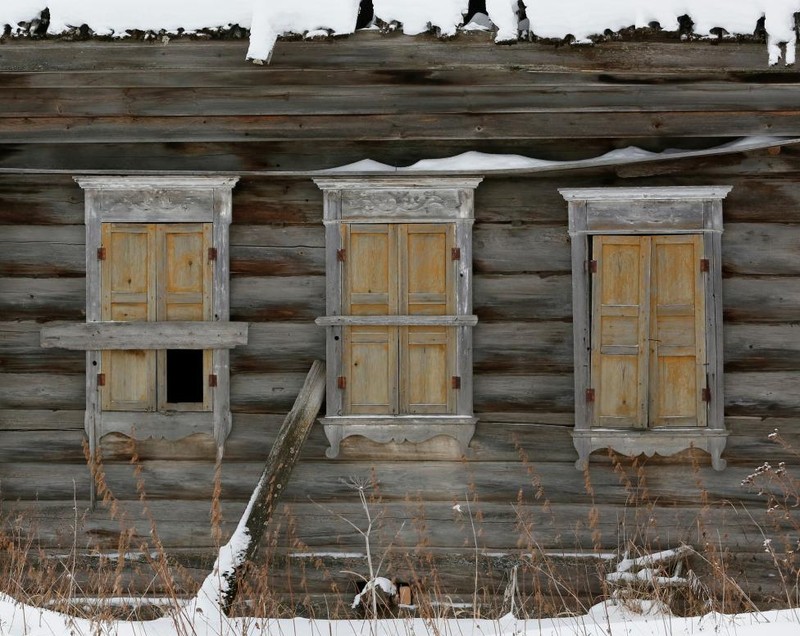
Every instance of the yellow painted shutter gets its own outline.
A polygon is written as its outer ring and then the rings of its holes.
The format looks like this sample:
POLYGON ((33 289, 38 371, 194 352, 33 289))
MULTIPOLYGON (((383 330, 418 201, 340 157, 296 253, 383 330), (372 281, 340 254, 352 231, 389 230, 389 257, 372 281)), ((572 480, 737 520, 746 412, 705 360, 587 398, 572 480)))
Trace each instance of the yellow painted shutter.
MULTIPOLYGON (((446 224, 408 224, 398 226, 400 282, 400 312, 405 315, 443 315, 454 314, 453 267, 451 252, 453 245, 453 226, 446 224)), ((451 381, 454 374, 455 328, 442 326, 410 326, 400 328, 400 412, 411 414, 447 414, 455 411, 455 396, 451 381)))
POLYGON ((594 426, 620 428, 637 428, 647 426, 648 362, 648 306, 650 237, 628 236, 594 236, 593 241, 593 258, 598 266, 593 278, 592 308, 593 312, 592 333, 592 382, 595 393, 594 426))
MULTIPOLYGON (((345 250, 343 302, 343 312, 347 315, 392 315, 397 313, 397 257, 396 226, 382 224, 353 224, 343 226, 343 245, 345 250)), ((344 371, 347 384, 345 390, 345 410, 351 414, 394 414, 398 412, 397 392, 397 327, 381 326, 351 326, 344 329, 344 371)))
MULTIPOLYGON (((102 244, 105 249, 105 258, 101 265, 102 292, 101 297, 101 316, 102 320, 127 321, 156 321, 156 255, 154 225, 148 224, 132 224, 108 223, 102 225, 102 244)), ((143 351, 116 350, 102 352, 102 370, 106 383, 101 389, 101 401, 103 410, 142 411, 154 410, 156 398, 155 387, 156 356, 154 351, 143 351)))
MULTIPOLYGON (((213 262, 209 258, 209 250, 212 245, 212 225, 208 223, 190 224, 159 224, 155 226, 158 269, 157 285, 158 293, 158 321, 201 321, 213 319, 211 302, 213 282, 213 262)), ((168 398, 168 352, 163 350, 158 352, 158 404, 160 409, 178 410, 197 409, 197 403, 169 403, 168 398)), ((211 409, 211 393, 207 379, 212 371, 212 350, 204 350, 202 356, 203 411, 211 409)), ((199 372, 195 365, 190 365, 189 373, 199 372)))
POLYGON ((702 255, 702 238, 698 235, 670 236, 654 236, 652 252, 650 386, 650 425, 655 427, 666 426, 706 426, 705 404, 702 400, 702 390, 705 386, 703 284, 700 266, 702 255))

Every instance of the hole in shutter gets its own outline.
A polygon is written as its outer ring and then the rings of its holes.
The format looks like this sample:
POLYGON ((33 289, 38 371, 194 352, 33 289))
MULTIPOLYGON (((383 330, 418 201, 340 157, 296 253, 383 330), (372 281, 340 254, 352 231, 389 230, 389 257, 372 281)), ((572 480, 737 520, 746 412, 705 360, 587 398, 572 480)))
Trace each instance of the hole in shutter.
POLYGON ((167 398, 167 403, 194 403, 203 402, 203 350, 167 350, 166 354, 167 398))

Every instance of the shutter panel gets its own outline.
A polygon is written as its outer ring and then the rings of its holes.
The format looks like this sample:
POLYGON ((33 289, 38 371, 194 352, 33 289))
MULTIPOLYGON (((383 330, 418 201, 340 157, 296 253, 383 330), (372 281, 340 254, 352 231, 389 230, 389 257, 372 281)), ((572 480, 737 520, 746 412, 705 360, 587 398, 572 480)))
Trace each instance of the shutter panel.
POLYGON ((207 255, 211 244, 211 224, 157 224, 157 245, 161 266, 158 279, 158 308, 159 320, 168 321, 199 321, 212 319, 210 302, 213 274, 213 269, 207 255))
POLYGON ((700 265, 702 254, 702 237, 698 235, 658 236, 652 238, 653 245, 651 295, 651 352, 650 375, 651 379, 650 426, 706 426, 705 405, 702 401, 702 389, 705 385, 704 344, 703 280, 700 265))
POLYGON ((397 313, 396 227, 385 224, 353 224, 343 226, 343 244, 345 248, 345 271, 343 295, 343 311, 345 315, 388 315, 397 313))
MULTIPOLYGON (((445 315, 454 313, 453 273, 454 269, 451 253, 453 242, 453 226, 446 224, 408 224, 399 226, 400 288, 401 313, 408 315, 445 315)), ((402 412, 412 414, 443 414, 455 412, 455 395, 451 379, 454 374, 455 328, 439 326, 416 326, 400 328, 400 407, 402 412)))
POLYGON ((591 374, 595 391, 594 426, 621 428, 639 428, 647 425, 648 341, 649 264, 650 236, 595 236, 593 240, 593 257, 598 264, 593 283, 592 365, 591 374))
POLYGON ((352 326, 345 329, 344 364, 347 380, 345 395, 346 412, 352 414, 394 414, 398 413, 397 394, 397 328, 378 326, 352 326))
POLYGON ((453 357, 455 333, 454 328, 437 326, 402 327, 400 344, 401 358, 401 390, 400 399, 402 412, 412 414, 445 414, 455 412, 455 392, 452 386, 452 380, 454 365, 453 357))
MULTIPOLYGON (((396 227, 386 224, 353 224, 343 226, 343 245, 345 249, 343 303, 343 312, 347 315, 389 315, 397 313, 397 276, 396 227)), ((344 329, 344 370, 347 381, 344 398, 346 412, 353 414, 394 414, 398 413, 397 396, 397 347, 398 331, 396 327, 374 326, 351 326, 344 329)))
MULTIPOLYGON (((164 321, 201 321, 213 319, 211 302, 213 283, 213 265, 208 256, 212 243, 212 223, 194 224, 156 224, 156 245, 158 256, 158 319, 164 321)), ((202 410, 211 410, 211 391, 207 379, 212 372, 212 350, 204 350, 200 361, 200 352, 191 357, 175 351, 173 356, 163 349, 157 353, 158 365, 158 404, 160 409, 181 410, 197 410, 200 402, 170 402, 169 399, 190 399, 186 398, 170 398, 168 382, 170 377, 175 381, 180 377, 193 385, 202 387, 202 410), (168 364, 170 360, 177 366, 175 373, 169 374, 168 364)))
MULTIPOLYGON (((102 225, 102 243, 106 251, 106 258, 101 263, 101 316, 103 320, 128 321, 152 321, 156 319, 156 257, 154 224, 130 224, 108 223, 102 225)), ((102 371, 106 376, 105 386, 101 390, 101 401, 103 410, 146 411, 155 409, 155 390, 154 383, 156 360, 155 351, 127 350, 115 350, 102 352, 102 371)))
POLYGON ((453 227, 445 224, 398 225, 400 243, 399 250, 402 271, 400 292, 401 304, 401 313, 409 315, 445 315, 454 313, 453 300, 453 268, 451 256, 451 250, 453 242, 453 227))

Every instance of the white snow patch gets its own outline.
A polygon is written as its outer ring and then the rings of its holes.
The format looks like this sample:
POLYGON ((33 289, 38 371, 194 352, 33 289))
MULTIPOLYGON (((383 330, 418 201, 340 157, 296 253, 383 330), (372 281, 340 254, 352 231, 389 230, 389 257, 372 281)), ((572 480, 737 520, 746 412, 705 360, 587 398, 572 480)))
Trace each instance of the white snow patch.
MULTIPOLYGON (((250 47, 246 56, 255 60, 268 60, 277 38, 282 34, 316 32, 346 34, 354 32, 359 5, 358 0, 154 0, 3 0, 0 10, 0 24, 10 24, 14 30, 19 23, 34 20, 46 6, 52 14, 48 32, 56 34, 85 24, 97 34, 125 37, 128 30, 163 31, 171 33, 229 26, 235 24, 251 29, 250 47)), ((587 42, 590 36, 631 26, 644 27, 655 21, 668 30, 678 29, 678 17, 688 14, 694 22, 694 33, 709 36, 712 29, 721 28, 731 34, 752 34, 759 19, 764 17, 768 40, 769 64, 778 64, 782 54, 781 44, 786 44, 785 64, 794 64, 796 40, 793 13, 800 11, 800 0, 602 0, 568 0, 529 2, 526 6, 527 19, 521 24, 517 12, 517 0, 486 0, 487 15, 497 29, 496 42, 516 41, 519 29, 547 38, 563 38, 571 34, 580 42, 587 42)), ((408 35, 424 32, 431 26, 437 27, 444 36, 453 36, 461 25, 469 0, 373 0, 375 15, 387 22, 398 21, 408 35)), ((471 29, 481 23, 476 20, 471 29)))
POLYGON ((670 159, 686 158, 716 155, 797 143, 800 139, 775 137, 758 136, 745 138, 710 148, 699 150, 666 149, 660 152, 652 152, 636 147, 629 147, 613 150, 593 158, 565 161, 547 160, 509 154, 494 154, 475 151, 469 151, 452 157, 432 159, 424 159, 405 167, 395 167, 368 159, 338 167, 317 171, 318 174, 336 173, 340 174, 373 172, 398 174, 423 172, 430 173, 455 173, 462 172, 485 174, 496 172, 519 171, 531 172, 552 170, 584 168, 608 165, 614 165, 670 159))
POLYGON ((628 603, 605 602, 591 608, 585 615, 552 619, 520 620, 509 614, 496 620, 452 619, 390 619, 374 622, 367 620, 336 620, 229 618, 220 615, 211 620, 195 615, 172 616, 151 621, 91 621, 21 604, 5 594, 0 594, 0 633, 4 636, 50 636, 64 634, 75 636, 172 636, 177 633, 201 636, 273 636, 278 633, 300 636, 429 636, 436 633, 469 636, 686 636, 705 633, 717 636, 795 636, 800 628, 797 609, 732 615, 710 614, 697 617, 679 617, 668 614, 660 604, 641 603, 637 608, 628 603), (377 624, 377 633, 372 632, 377 624))
POLYGON ((468 8, 468 0, 373 0, 374 12, 375 16, 386 22, 396 21, 402 24, 403 32, 408 35, 413 35, 426 32, 430 25, 438 27, 443 36, 451 36, 455 34, 468 8))
POLYGON ((330 30, 334 33, 343 34, 352 33, 355 29, 359 6, 359 0, 253 0, 252 23, 250 41, 247 57, 256 60, 268 60, 279 35, 291 33, 315 32, 321 29, 330 30))

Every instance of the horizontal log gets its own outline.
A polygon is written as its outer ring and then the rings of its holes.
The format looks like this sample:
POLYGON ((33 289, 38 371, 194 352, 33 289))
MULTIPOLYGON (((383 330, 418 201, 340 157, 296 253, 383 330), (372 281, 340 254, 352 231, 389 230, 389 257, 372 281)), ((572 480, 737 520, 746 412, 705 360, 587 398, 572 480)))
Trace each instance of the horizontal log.
POLYGON ((579 73, 541 68, 494 65, 490 74, 478 64, 432 68, 414 68, 399 64, 374 68, 326 68, 304 67, 301 72, 272 64, 259 68, 240 64, 241 60, 232 59, 230 69, 193 68, 189 69, 162 68, 157 73, 77 68, 43 72, 35 70, 2 73, 3 87, 9 89, 42 89, 65 88, 97 89, 120 88, 195 88, 252 87, 255 82, 267 85, 297 87, 309 86, 328 87, 357 86, 374 87, 410 86, 425 87, 539 85, 572 85, 605 87, 622 85, 635 86, 701 86, 714 82, 728 82, 738 84, 789 84, 797 77, 790 69, 772 68, 765 72, 759 69, 735 70, 720 68, 697 71, 682 71, 675 68, 649 72, 645 69, 618 70, 612 73, 583 70, 579 73))
POLYGON ((128 116, 79 117, 0 117, 0 133, 6 143, 79 142, 86 143, 181 142, 340 140, 384 141, 393 140, 470 140, 476 143, 493 140, 634 137, 733 137, 771 135, 794 137, 800 135, 800 115, 793 110, 756 112, 736 111, 717 114, 702 112, 675 112, 666 110, 649 112, 601 113, 506 113, 494 114, 452 113, 434 114, 421 118, 416 114, 361 115, 279 115, 152 117, 140 118, 128 116))
MULTIPOLYGON (((570 254, 566 225, 527 225, 537 219, 531 214, 524 221, 526 225, 509 226, 501 224, 479 223, 475 229, 473 241, 473 270, 479 274, 542 272, 569 272, 570 254)), ((231 241, 231 273, 264 276, 281 275, 324 275, 324 235, 321 223, 317 225, 288 227, 255 225, 233 226, 231 241)), ((58 227, 25 225, 6 227, 0 239, 0 275, 38 277, 83 276, 85 272, 84 226, 67 225, 58 227)), ((800 232, 800 225, 780 223, 726 223, 723 247, 723 271, 728 275, 799 275, 800 271, 794 251, 800 232)), ((490 199, 480 202, 476 212, 479 220, 484 209, 496 210, 496 203, 490 199)), ((554 200, 553 216, 562 212, 566 203, 554 200)), ((234 196, 235 209, 239 200, 234 196)), ((318 210, 321 219, 321 203, 318 210)))
POLYGON ((83 278, 47 279, 25 278, 0 278, 0 313, 4 320, 59 320, 80 321, 85 320, 85 282, 83 278))
POLYGON ((0 375, 0 409, 29 409, 76 410, 85 408, 85 374, 79 374, 6 373, 0 375))
MULTIPOLYGON (((478 424, 466 458, 469 462, 502 461, 514 463, 522 461, 534 464, 556 462, 573 463, 577 457, 571 437, 574 419, 572 413, 490 413, 477 411, 478 424)), ((83 461, 83 411, 0 410, 0 426, 5 442, 0 448, 0 463, 11 461, 83 461)), ((730 466, 756 467, 765 456, 773 462, 796 462, 794 448, 800 447, 800 423, 798 419, 750 417, 726 417, 725 424, 730 433, 724 455, 730 466), (777 430, 780 434, 780 440, 771 439, 770 435, 777 430)), ((134 453, 142 460, 197 460, 214 461, 217 446, 210 435, 196 435, 175 441, 163 439, 132 439, 124 435, 108 434, 101 439, 103 459, 110 462, 128 462, 134 453)), ((361 437, 353 437, 343 441, 340 456, 349 461, 380 462, 409 462, 448 459, 461 456, 462 452, 455 440, 442 438, 419 444, 403 443, 378 444, 361 437)), ((258 461, 266 457, 285 413, 265 414, 234 413, 232 431, 225 445, 225 462, 258 461)), ((301 453, 304 461, 321 461, 328 444, 321 426, 315 426, 301 453)), ((699 451, 671 457, 654 456, 646 461, 651 466, 666 463, 707 464, 710 458, 699 451)), ((595 462, 603 459, 600 452, 595 462)))
MULTIPOLYGON (((675 72, 676 67, 691 72, 729 73, 733 71, 761 71, 763 77, 791 74, 792 69, 769 69, 761 42, 720 41, 712 43, 705 41, 612 41, 589 47, 554 47, 546 42, 519 42, 513 47, 497 47, 488 34, 459 34, 454 40, 442 41, 431 35, 405 36, 399 33, 389 35, 361 32, 333 42, 282 40, 277 43, 271 58, 271 68, 304 71, 309 68, 324 69, 386 69, 386 49, 391 49, 393 64, 402 69, 451 69, 486 65, 489 69, 514 67, 524 71, 592 71, 605 73, 619 71, 675 72)), ((166 47, 147 42, 122 42, 10 41, 3 49, 2 63, 4 70, 16 72, 44 72, 86 70, 89 65, 98 71, 111 70, 128 73, 138 70, 247 70, 245 59, 247 44, 245 40, 205 40, 197 41, 174 39, 166 47), (74 55, 78 47, 83 55, 74 55)))
MULTIPOLYGON (((571 412, 574 404, 574 388, 571 374, 566 373, 522 375, 500 374, 477 374, 474 379, 474 397, 475 411, 533 413, 571 412)), ((795 383, 800 379, 800 370, 759 372, 731 372, 725 374, 725 413, 738 416, 793 417, 800 415, 800 399, 794 390, 795 383)), ((83 374, 4 373, 0 379, 0 408, 23 409, 80 409, 84 407, 85 378, 83 374)), ((257 413, 279 413, 288 410, 301 385, 303 374, 298 372, 280 372, 276 373, 239 373, 231 377, 231 403, 233 411, 257 413)))
POLYGON ((800 261, 797 257, 797 246, 800 241, 800 224, 770 223, 726 223, 723 240, 722 259, 723 273, 729 276, 738 274, 749 275, 784 276, 800 276, 800 261))
POLYGON ((759 322, 764 323, 791 322, 796 319, 800 305, 800 285, 796 277, 766 277, 723 279, 723 312, 725 322, 759 322))
POLYGON ((521 83, 452 86, 420 85, 352 85, 347 80, 339 86, 298 85, 258 82, 249 86, 187 87, 88 88, 79 92, 73 88, 20 88, 0 94, 0 117, 97 117, 120 116, 150 117, 295 115, 445 113, 545 113, 585 111, 602 112, 707 112, 778 111, 791 109, 794 104, 794 83, 750 84, 707 81, 700 85, 683 84, 678 91, 674 85, 609 83, 603 85, 558 84, 541 81, 521 83))
MULTIPOLYGON (((620 530, 636 538, 640 549, 654 551, 688 543, 701 551, 714 528, 726 528, 717 549, 756 550, 758 529, 766 520, 765 510, 753 509, 751 518, 725 506, 644 506, 638 509, 616 505, 564 504, 527 501, 494 503, 471 500, 469 510, 462 495, 458 512, 452 502, 371 502, 372 513, 382 521, 371 538, 397 570, 404 571, 404 553, 450 550, 459 558, 474 559, 475 543, 470 521, 471 512, 481 558, 496 558, 498 566, 518 558, 529 564, 551 559, 553 563, 594 565, 593 547, 614 555, 619 548, 620 530)), ((208 502, 151 500, 145 507, 136 501, 119 501, 120 519, 113 519, 103 507, 91 512, 83 501, 78 501, 79 531, 96 551, 115 553, 122 530, 131 531, 131 548, 138 548, 140 543, 154 547, 149 538, 150 529, 148 517, 152 516, 160 540, 178 560, 182 551, 193 548, 213 547, 208 502)), ((359 525, 365 514, 357 501, 318 504, 300 502, 280 507, 264 545, 264 559, 271 560, 290 554, 295 559, 306 559, 311 568, 315 559, 333 559, 342 570, 344 558, 356 562, 364 557, 363 537, 342 520, 341 516, 359 525)), ((51 550, 73 534, 67 531, 75 516, 68 502, 44 502, 40 504, 19 502, 8 507, 41 527, 41 540, 51 550)), ((223 521, 220 529, 227 535, 244 506, 239 502, 221 502, 223 521)), ((791 529, 788 519, 776 527, 775 531, 791 529)), ((78 556, 92 555, 91 549, 78 556)))
POLYGON ((68 410, 26 409, 17 410, 11 409, 0 409, 0 431, 23 431, 26 435, 38 431, 49 431, 84 430, 84 415, 83 404, 80 409, 68 410))
POLYGON ((193 321, 121 322, 104 321, 102 322, 52 324, 42 327, 40 341, 42 348, 63 348, 83 351, 94 350, 157 349, 231 349, 237 346, 247 344, 248 336, 248 322, 193 321))
POLYGON ((40 332, 43 325, 34 321, 0 322, 0 369, 1 373, 29 372, 66 373, 82 373, 85 369, 85 354, 81 352, 53 349, 46 350, 41 348, 40 341, 40 332))
MULTIPOLYGON (((510 505, 516 501, 590 505, 594 502, 617 506, 657 502, 663 506, 698 506, 708 502, 710 506, 734 499, 748 506, 766 504, 758 488, 746 489, 740 483, 756 470, 753 466, 730 466, 719 474, 707 464, 634 462, 623 457, 618 465, 604 461, 605 453, 589 462, 589 477, 575 469, 573 462, 507 462, 417 461, 410 471, 407 462, 368 465, 365 461, 300 461, 285 492, 285 501, 307 503, 309 499, 322 504, 335 501, 357 503, 357 497, 347 482, 351 477, 377 484, 383 503, 413 501, 426 506, 463 501, 466 492, 475 492, 480 502, 510 505)), ((136 499, 143 490, 148 500, 193 500, 211 502, 214 489, 214 461, 153 460, 135 464, 106 462, 103 466, 104 479, 116 499, 136 499)), ((79 498, 88 496, 90 474, 85 464, 26 462, 9 462, 2 467, 4 497, 8 499, 71 500, 76 491, 79 498)), ((247 500, 263 467, 261 462, 233 462, 224 466, 221 475, 222 499, 247 500)))
POLYGON ((325 313, 325 276, 281 277, 276 276, 259 278, 253 277, 235 277, 231 277, 231 319, 242 321, 311 321, 325 313))
POLYGON ((314 359, 325 359, 325 330, 311 322, 250 322, 248 344, 234 349, 231 353, 230 361, 232 373, 301 371, 307 370, 314 359))
POLYGON ((247 247, 231 246, 230 271, 232 275, 263 276, 290 276, 325 275, 325 257, 324 248, 318 247, 247 247))
MULTIPOLYGON (((86 252, 85 247, 85 229, 83 225, 44 226, 25 225, 21 226, 6 226, 0 234, 0 275, 13 276, 58 277, 64 276, 83 277, 85 273, 86 252)), ((34 201, 37 195, 32 195, 34 201)))
POLYGON ((723 353, 726 372, 735 371, 800 371, 800 326, 793 324, 728 324, 723 327, 724 344, 723 353))

